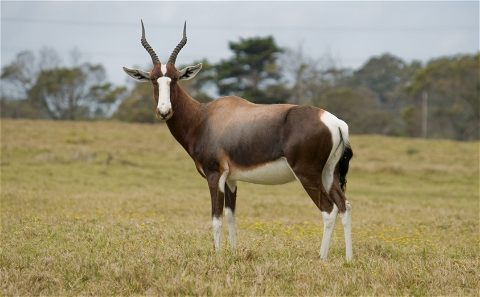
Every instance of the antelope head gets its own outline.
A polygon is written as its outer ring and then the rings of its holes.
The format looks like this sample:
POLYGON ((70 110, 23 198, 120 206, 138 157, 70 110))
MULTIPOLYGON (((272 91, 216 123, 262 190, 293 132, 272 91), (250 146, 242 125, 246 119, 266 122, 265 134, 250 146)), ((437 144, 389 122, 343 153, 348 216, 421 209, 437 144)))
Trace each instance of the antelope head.
POLYGON ((158 118, 165 121, 171 118, 173 114, 170 90, 175 87, 175 86, 179 80, 188 80, 194 77, 200 70, 202 66, 201 63, 194 66, 189 66, 179 71, 175 66, 175 62, 178 54, 187 42, 186 31, 186 21, 184 25, 183 37, 179 44, 175 48, 166 64, 162 64, 154 51, 145 39, 145 31, 142 20, 142 34, 141 43, 150 55, 153 63, 153 69, 149 72, 136 69, 130 69, 123 67, 124 71, 135 80, 143 82, 151 81, 154 87, 154 98, 157 103, 156 114, 158 118))

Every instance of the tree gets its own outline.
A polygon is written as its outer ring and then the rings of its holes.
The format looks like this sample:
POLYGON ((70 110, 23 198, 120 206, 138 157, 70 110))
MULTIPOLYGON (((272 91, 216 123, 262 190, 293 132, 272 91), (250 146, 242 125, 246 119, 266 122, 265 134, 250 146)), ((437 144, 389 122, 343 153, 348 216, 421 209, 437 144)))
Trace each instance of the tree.
POLYGON ((260 37, 247 39, 241 38, 238 43, 230 42, 230 49, 234 52, 234 56, 228 60, 223 60, 215 67, 217 71, 216 82, 220 95, 230 95, 234 94, 256 103, 278 103, 285 102, 289 96, 285 95, 278 97, 274 97, 279 95, 279 88, 281 73, 280 69, 276 63, 277 59, 277 54, 284 51, 276 45, 272 36, 263 38, 260 37))
POLYGON ((129 93, 126 87, 117 87, 110 83, 106 83, 102 85, 98 85, 91 87, 90 91, 90 95, 93 100, 91 104, 94 111, 94 118, 102 118, 111 117, 115 111, 118 106, 118 103, 122 102, 129 94, 129 93))
POLYGON ((39 114, 37 110, 30 104, 25 100, 8 100, 2 97, 0 99, 0 118, 21 118, 34 119, 39 118, 39 114))
POLYGON ((349 86, 354 87, 365 87, 375 92, 378 96, 382 107, 386 110, 395 110, 400 111, 404 106, 406 98, 403 88, 411 82, 416 72, 421 66, 420 62, 414 61, 409 65, 401 59, 390 54, 386 53, 379 57, 373 57, 361 68, 353 73, 349 86))
POLYGON ((2 97, 9 101, 22 101, 32 106, 37 113, 37 117, 46 117, 57 120, 72 120, 90 117, 91 110, 100 106, 108 108, 115 100, 120 100, 126 90, 123 86, 117 88, 108 83, 104 83, 106 76, 103 66, 85 63, 72 67, 59 67, 60 61, 58 54, 53 49, 43 49, 37 58, 32 52, 27 51, 19 53, 14 61, 2 69, 2 97))
POLYGON ((153 88, 151 84, 137 83, 134 88, 126 99, 122 101, 117 110, 113 116, 113 118, 123 121, 132 122, 152 123, 156 122, 156 118, 155 114, 156 104, 153 94, 153 88))
POLYGON ((360 88, 354 89, 347 87, 342 88, 336 88, 331 90, 322 96, 319 101, 319 106, 335 115, 348 123, 351 133, 358 134, 389 134, 393 133, 391 125, 389 123, 388 115, 380 109, 380 104, 379 99, 376 94, 367 88, 360 88))
POLYGON ((22 51, 17 55, 15 60, 9 65, 3 67, 2 72, 0 77, 2 81, 2 97, 5 99, 26 99, 28 90, 32 88, 35 83, 39 73, 43 68, 42 64, 37 62, 33 53, 29 51, 22 51))
POLYGON ((60 120, 74 120, 78 118, 84 118, 88 117, 88 109, 87 104, 90 99, 90 90, 92 83, 103 79, 104 71, 102 67, 98 66, 92 66, 87 64, 82 67, 72 68, 56 68, 42 71, 37 79, 36 84, 27 91, 28 97, 36 107, 45 110, 52 119, 60 120))
MULTIPOLYGON (((189 80, 183 80, 179 82, 182 87, 191 97, 200 102, 205 103, 209 102, 214 99, 208 95, 206 91, 212 91, 215 87, 216 70, 214 65, 209 62, 205 58, 201 61, 197 61, 191 64, 195 65, 202 62, 202 68, 200 72, 195 76, 195 79, 189 80)), ((191 65, 183 65, 178 68, 179 70, 191 65)))
MULTIPOLYGON (((414 78, 412 83, 406 90, 413 100, 413 105, 409 108, 420 110, 420 105, 423 96, 428 95, 428 133, 429 137, 451 138, 462 140, 479 139, 480 103, 479 104, 480 90, 479 74, 480 64, 479 66, 480 52, 475 55, 461 55, 436 59, 429 62, 426 67, 418 71, 414 78)), ((420 122, 421 113, 417 111, 411 118, 411 122, 420 122)))
POLYGON ((290 91, 291 95, 291 103, 299 105, 311 104, 316 105, 321 97, 323 95, 334 88, 344 87, 346 79, 351 75, 349 70, 338 68, 334 59, 328 53, 319 59, 314 59, 305 55, 300 46, 298 50, 286 49, 282 57, 282 67, 284 71, 284 75, 292 86, 290 91))

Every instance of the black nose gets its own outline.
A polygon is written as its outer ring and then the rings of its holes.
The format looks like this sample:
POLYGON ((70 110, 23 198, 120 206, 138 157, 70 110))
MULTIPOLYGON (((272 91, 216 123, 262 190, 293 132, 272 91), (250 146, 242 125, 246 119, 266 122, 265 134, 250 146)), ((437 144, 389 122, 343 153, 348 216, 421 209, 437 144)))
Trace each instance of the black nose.
POLYGON ((160 112, 160 110, 158 110, 158 114, 161 116, 159 117, 166 118, 170 115, 171 111, 172 110, 168 110, 168 112, 164 113, 160 112))

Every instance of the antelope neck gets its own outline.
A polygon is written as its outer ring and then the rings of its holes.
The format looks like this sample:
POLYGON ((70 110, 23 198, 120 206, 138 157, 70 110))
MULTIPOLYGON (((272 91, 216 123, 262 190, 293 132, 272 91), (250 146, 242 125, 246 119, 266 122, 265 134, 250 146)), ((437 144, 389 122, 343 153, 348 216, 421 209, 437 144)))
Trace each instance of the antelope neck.
POLYGON ((191 157, 193 154, 193 145, 203 118, 205 114, 205 110, 202 104, 190 97, 178 84, 174 84, 171 88, 171 100, 173 115, 166 123, 171 133, 174 137, 184 148, 189 154, 191 157))

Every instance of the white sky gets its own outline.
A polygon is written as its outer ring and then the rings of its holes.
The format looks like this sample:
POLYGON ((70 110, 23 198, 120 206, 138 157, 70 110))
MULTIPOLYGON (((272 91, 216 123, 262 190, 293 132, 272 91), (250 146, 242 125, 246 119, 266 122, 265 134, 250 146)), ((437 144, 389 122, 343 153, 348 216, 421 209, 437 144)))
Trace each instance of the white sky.
POLYGON ((137 67, 150 71, 151 59, 140 43, 141 31, 140 18, 145 22, 147 39, 161 60, 165 63, 182 36, 183 22, 187 20, 187 32, 188 42, 177 58, 177 65, 191 64, 195 61, 205 58, 214 63, 232 56, 227 43, 242 38, 273 36, 278 46, 297 49, 301 44, 304 54, 317 59, 329 52, 343 67, 360 68, 370 57, 389 52, 409 62, 415 59, 425 62, 433 58, 461 53, 476 53, 479 49, 479 1, 375 1, 328 1, 291 2, 283 1, 255 2, 251 1, 231 2, 207 2, 203 1, 187 2, 65 1, 1 1, 1 67, 10 63, 18 52, 24 50, 37 51, 43 47, 52 47, 60 53, 65 63, 69 63, 69 52, 76 47, 82 53, 83 61, 102 64, 107 70, 109 81, 120 85, 128 82, 121 66, 137 67))

